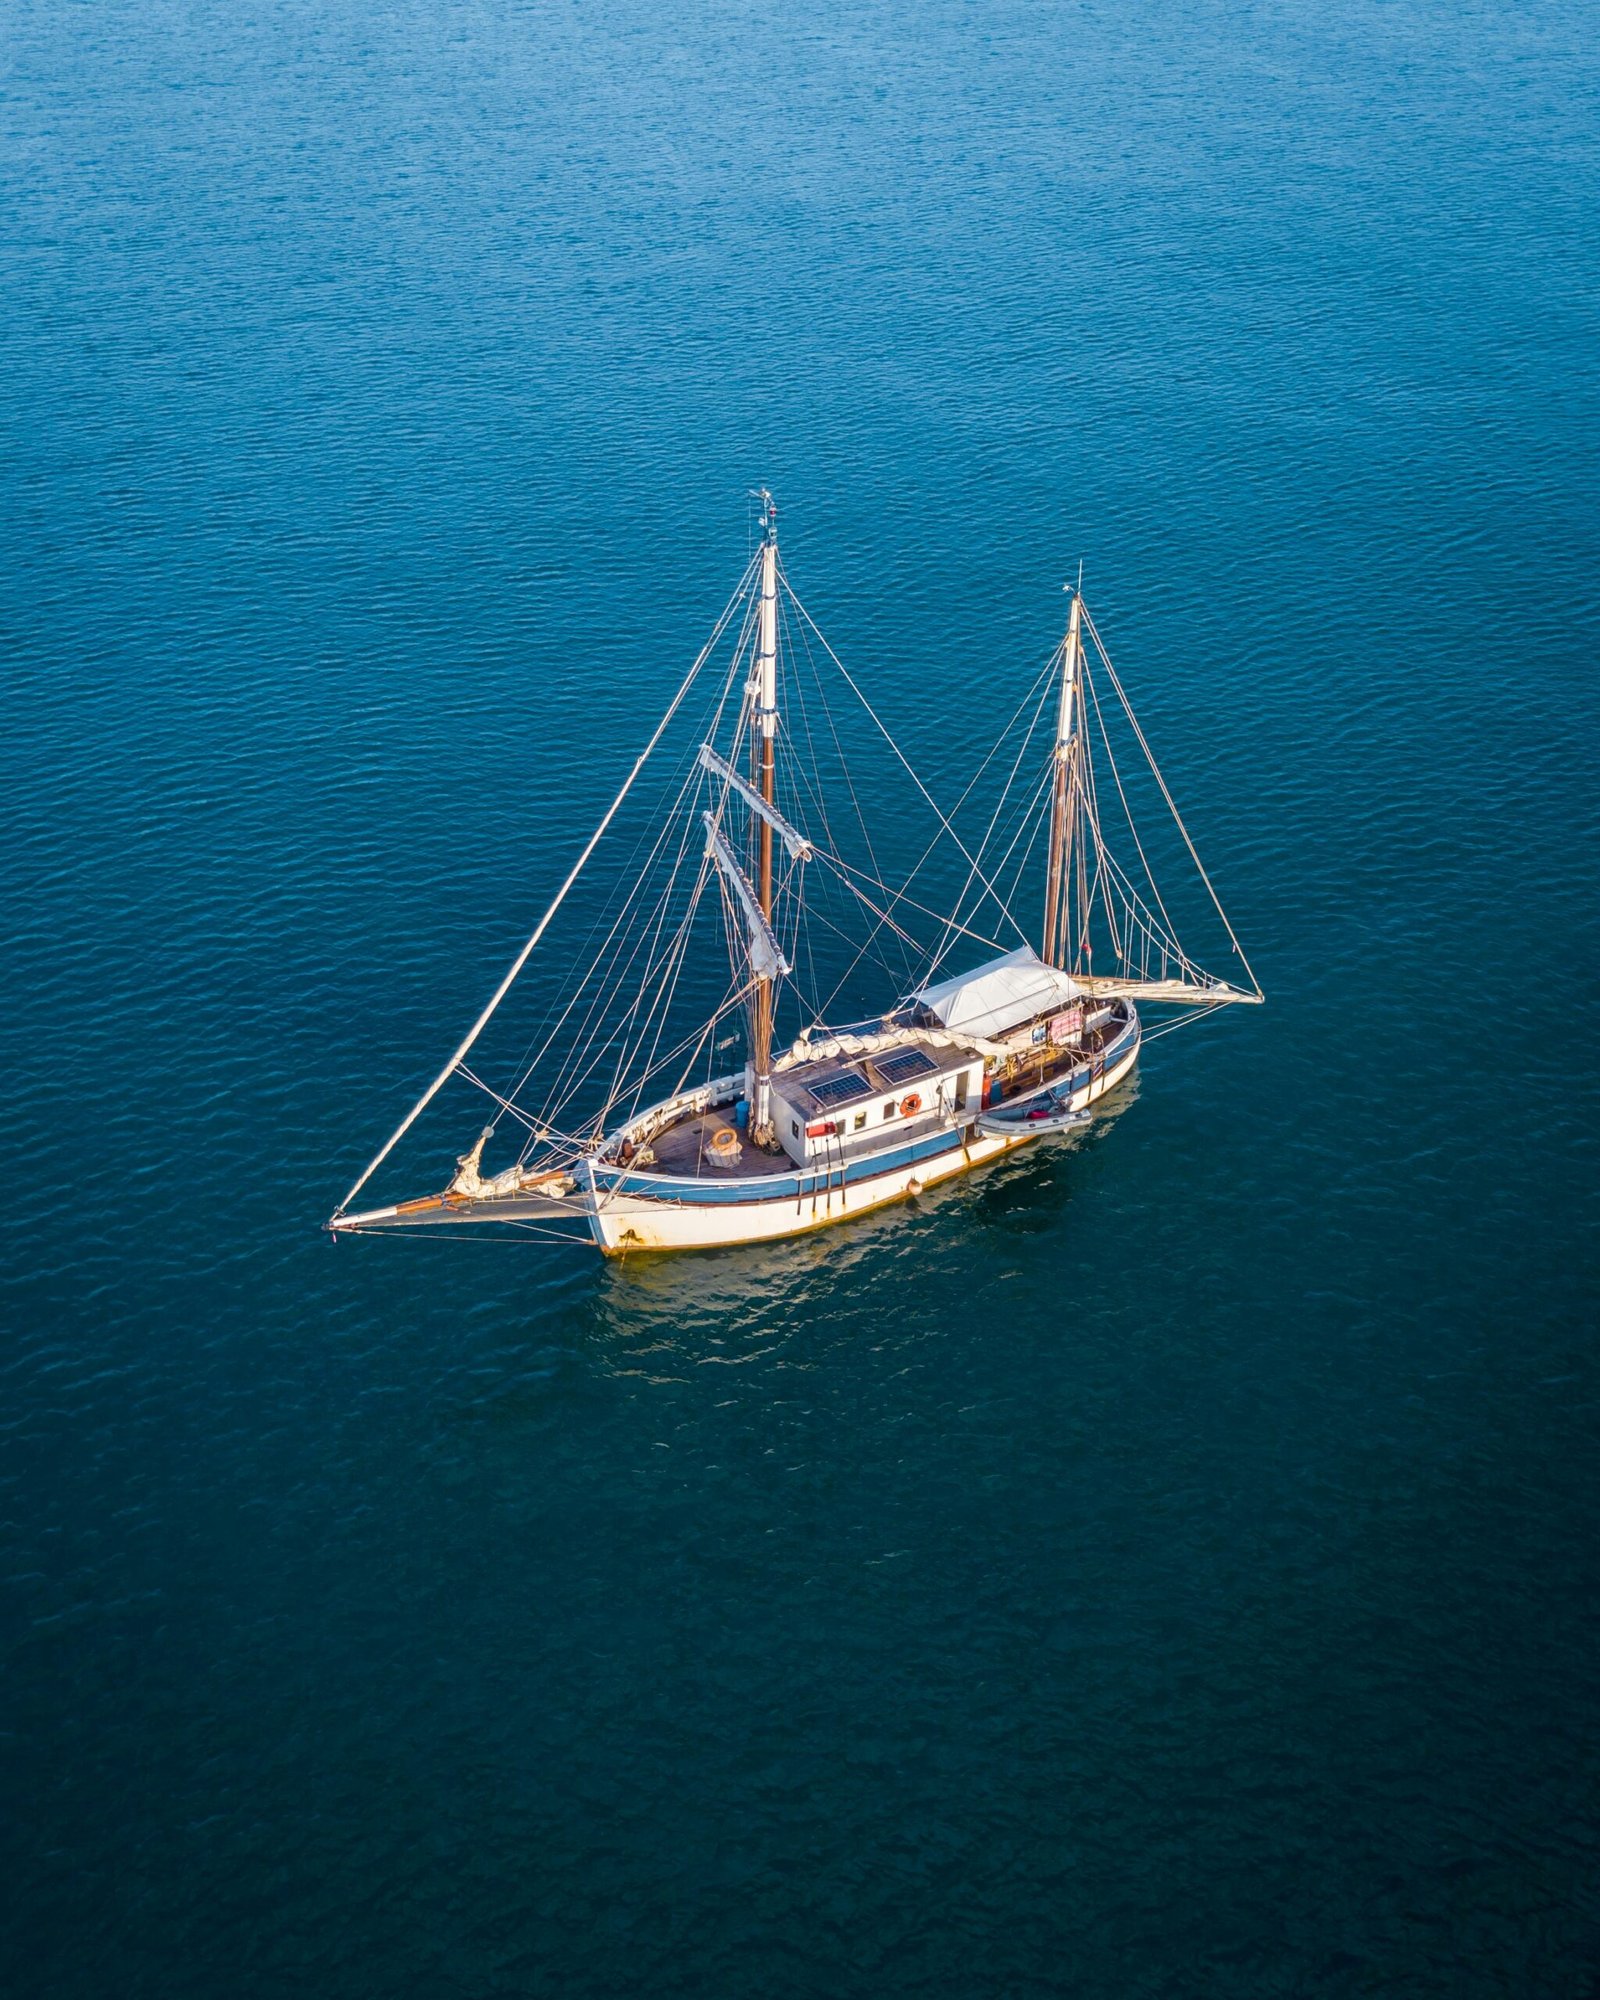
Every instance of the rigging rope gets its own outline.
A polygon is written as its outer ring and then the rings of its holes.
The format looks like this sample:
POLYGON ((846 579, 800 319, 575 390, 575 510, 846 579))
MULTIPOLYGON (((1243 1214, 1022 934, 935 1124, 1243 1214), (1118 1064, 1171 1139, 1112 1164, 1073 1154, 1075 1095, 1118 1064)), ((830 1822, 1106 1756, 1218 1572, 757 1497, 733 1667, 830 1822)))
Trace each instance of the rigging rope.
POLYGON ((615 798, 569 872, 540 921, 464 1039, 442 1069, 354 1183, 334 1213, 341 1216, 469 1052, 511 988, 615 816, 697 678, 748 583, 753 561, 725 608, 710 639, 695 660, 654 732, 634 763, 615 798))
POLYGON ((1241 961, 1256 993, 1261 995, 1261 988, 1241 947, 1151 751, 1101 639, 1085 607, 1083 618, 1131 726, 1210 898, 1227 932, 1234 951, 1241 961))
MULTIPOLYGON (((1180 957, 1184 956, 1176 934, 1176 928, 1166 908, 1147 858, 1134 821, 1111 746, 1109 736, 1092 674, 1088 671, 1086 662, 1083 677, 1084 684, 1088 691, 1094 708, 1096 718, 1107 753, 1107 758, 1134 844, 1163 921, 1167 927, 1167 934, 1173 944, 1178 950, 1180 957)), ((1093 626, 1088 620, 1086 608, 1082 614, 1093 635, 1093 626)), ((1121 697, 1124 709, 1131 716, 1125 697, 1121 697)), ((1095 635, 1096 648, 1099 647, 1098 636, 1095 635)), ((1147 759, 1149 753, 1146 747, 1147 759)))
POLYGON ((942 812, 872 705, 839 659, 785 577, 785 589, 803 619, 858 700, 949 836, 995 899, 1003 914, 1026 944, 1026 936, 947 818, 942 812))
MULTIPOLYGON (((675 815, 686 796, 704 780, 696 745, 685 751, 674 774, 681 782, 669 809, 659 817, 655 841, 644 865, 621 902, 604 941, 583 972, 571 983, 569 1000, 535 1052, 532 1038, 524 1051, 522 1072, 508 1094, 514 1099, 529 1080, 582 999, 591 981, 599 981, 607 957, 671 834, 675 815)), ((637 936, 624 967, 618 962, 622 946, 617 945, 603 983, 594 993, 578 1029, 575 1043, 553 1081, 545 1109, 547 1117, 559 1099, 561 1107, 570 1102, 576 1086, 568 1087, 573 1072, 592 1046, 596 1015, 619 984, 621 972, 632 967, 641 945, 637 936)), ((714 738, 752 631, 759 598, 755 590, 747 587, 744 616, 710 724, 709 735, 714 738)), ((664 894, 669 894, 688 839, 685 833, 664 894)), ((631 868, 648 836, 648 826, 636 842, 628 863, 631 868)), ((591 942, 606 919, 603 909, 584 942, 591 942)), ((745 586, 753 584, 755 564, 746 573, 745 586)), ((592 1063, 578 1082, 592 1072, 592 1063)), ((652 918, 643 927, 648 932, 652 918)))
MULTIPOLYGON (((1062 650, 1059 646, 1051 655, 1043 670, 1006 724, 995 744, 969 782, 956 806, 958 811, 1030 702, 1034 703, 1034 714, 1023 734, 1016 758, 977 849, 980 858, 984 855, 1006 804, 1051 693, 1055 664, 1062 650)), ((976 866, 975 862, 955 900, 951 917, 936 947, 923 983, 930 982, 952 943, 955 922, 972 882, 976 866)), ((995 870, 997 877, 1005 864, 1004 856, 995 870)), ((1031 810, 1031 806, 1024 809, 1024 821, 1031 810)), ((1009 917, 1009 908, 1001 906, 1009 917)))

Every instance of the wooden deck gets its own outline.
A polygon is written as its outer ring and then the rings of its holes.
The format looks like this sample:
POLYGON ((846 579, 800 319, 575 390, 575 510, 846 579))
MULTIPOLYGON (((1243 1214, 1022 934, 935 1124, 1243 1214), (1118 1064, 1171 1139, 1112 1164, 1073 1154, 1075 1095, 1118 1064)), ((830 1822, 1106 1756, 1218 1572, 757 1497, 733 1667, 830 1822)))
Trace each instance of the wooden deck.
POLYGON ((655 1157, 654 1168, 644 1169, 683 1177, 728 1180, 750 1179, 793 1170, 793 1163, 783 1152, 765 1153, 752 1146, 744 1132, 738 1133, 741 1150, 739 1160, 727 1166, 713 1159, 708 1150, 711 1139, 718 1132, 734 1125, 730 1106, 720 1110, 691 1115, 660 1134, 651 1142, 655 1157))

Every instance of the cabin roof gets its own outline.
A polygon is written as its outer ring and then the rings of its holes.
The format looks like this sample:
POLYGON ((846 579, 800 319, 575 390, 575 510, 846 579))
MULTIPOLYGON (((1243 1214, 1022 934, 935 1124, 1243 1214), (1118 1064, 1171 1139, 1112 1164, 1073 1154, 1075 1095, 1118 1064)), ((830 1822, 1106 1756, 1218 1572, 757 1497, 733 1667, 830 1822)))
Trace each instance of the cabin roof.
POLYGON ((984 1058, 977 1048, 948 1041, 913 1036, 869 1053, 831 1055, 787 1069, 773 1077, 774 1088, 792 1105, 810 1115, 829 1115, 850 1110, 876 1098, 900 1092, 924 1091, 942 1077, 984 1058), (927 1067, 909 1075, 903 1059, 914 1053, 924 1056, 927 1067), (860 1079, 860 1087, 852 1091, 841 1087, 852 1077, 860 1079))
POLYGON ((1029 945, 975 967, 971 971, 924 988, 912 997, 952 1032, 990 1039, 1003 1035, 1024 1022, 1078 998, 1082 989, 1067 973, 1044 963, 1029 945))

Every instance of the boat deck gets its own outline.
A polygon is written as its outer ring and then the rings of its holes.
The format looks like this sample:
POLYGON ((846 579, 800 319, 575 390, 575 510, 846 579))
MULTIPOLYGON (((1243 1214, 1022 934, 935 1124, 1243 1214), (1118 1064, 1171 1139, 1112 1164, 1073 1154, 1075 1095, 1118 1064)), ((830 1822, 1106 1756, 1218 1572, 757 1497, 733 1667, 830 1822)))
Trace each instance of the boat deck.
MULTIPOLYGON (((735 1127, 731 1101, 705 1111, 687 1112, 653 1137, 643 1152, 606 1150, 605 1164, 669 1178, 740 1183, 793 1174, 830 1177, 879 1153, 890 1152, 975 1116, 979 1108, 976 1090, 968 1110, 954 1114, 935 1093, 920 1116, 846 1135, 827 1155, 802 1168, 784 1150, 762 1151, 751 1144, 746 1132, 735 1127), (733 1128, 739 1139, 738 1158, 727 1162, 716 1159, 709 1148, 716 1133, 733 1128)), ((995 1108, 1021 1100, 1081 1068, 1089 1068, 1128 1025, 1127 1003, 1117 1002, 1110 1020, 1089 1031, 1077 1047, 1044 1044, 1020 1052, 1006 1065, 1003 1084, 997 1083, 991 1102, 995 1108)), ((829 1057, 782 1074, 785 1092, 804 1088, 809 1103, 813 1070, 823 1078, 853 1070, 881 1090, 894 1079, 879 1079, 871 1054, 829 1057)), ((952 1062, 952 1049, 929 1046, 929 1057, 948 1069, 952 1062)), ((978 1050, 963 1051, 957 1043, 955 1060, 983 1061, 978 1050)))
POLYGON ((1043 1043, 1036 1049, 1021 1051, 1007 1067, 1003 1096, 1007 1100, 1023 1096, 1082 1068, 1092 1068, 1106 1049, 1127 1029, 1130 1011, 1127 1002, 1114 1002, 1111 1019, 1086 1032, 1077 1044, 1058 1046, 1043 1043))
POLYGON ((683 1177, 728 1180, 752 1179, 792 1170, 792 1163, 782 1152, 765 1153, 751 1145, 745 1133, 739 1132, 740 1154, 738 1160, 727 1165, 713 1159, 708 1150, 711 1139, 718 1132, 734 1126, 729 1107, 691 1115, 658 1134, 650 1144, 656 1158, 650 1170, 683 1177))

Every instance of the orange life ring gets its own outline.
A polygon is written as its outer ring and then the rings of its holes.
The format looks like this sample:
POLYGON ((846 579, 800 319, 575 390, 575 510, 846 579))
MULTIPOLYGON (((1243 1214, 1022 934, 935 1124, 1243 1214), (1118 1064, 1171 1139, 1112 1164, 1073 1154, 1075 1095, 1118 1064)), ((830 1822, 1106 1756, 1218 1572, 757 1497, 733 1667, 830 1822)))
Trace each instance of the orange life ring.
POLYGON ((922 1098, 916 1093, 910 1093, 900 1101, 899 1110, 902 1116, 909 1117, 914 1115, 922 1109, 922 1098))

